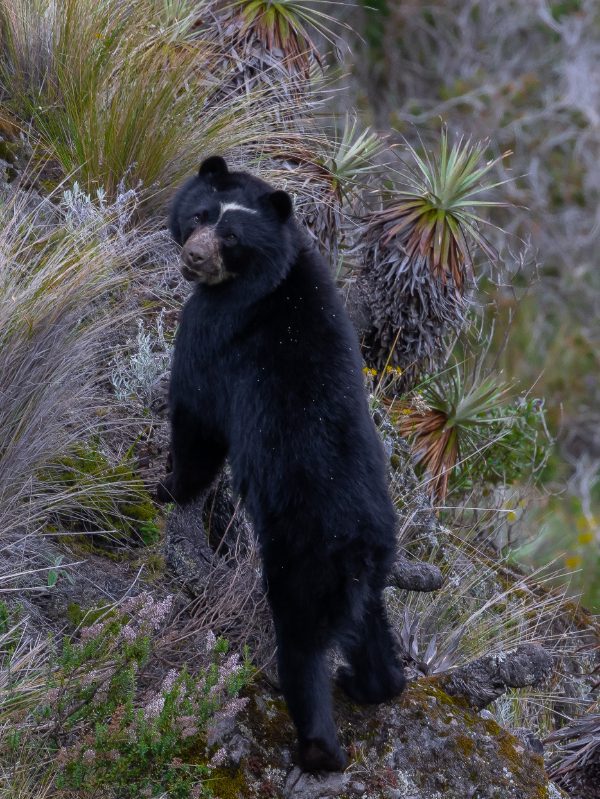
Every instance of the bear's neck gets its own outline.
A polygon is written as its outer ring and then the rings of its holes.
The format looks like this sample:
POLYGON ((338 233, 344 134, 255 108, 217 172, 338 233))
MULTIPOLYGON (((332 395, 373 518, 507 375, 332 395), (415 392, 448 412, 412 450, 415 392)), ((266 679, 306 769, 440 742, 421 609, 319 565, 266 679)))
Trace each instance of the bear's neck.
POLYGON ((213 285, 198 284, 195 291, 206 303, 210 303, 216 306, 222 305, 224 309, 228 311, 232 310, 239 311, 253 306, 258 302, 274 293, 288 278, 293 270, 298 268, 300 259, 298 257, 294 263, 290 264, 278 274, 266 269, 260 273, 260 266, 250 274, 233 277, 226 281, 213 285), (257 280, 257 272, 260 276, 257 280))

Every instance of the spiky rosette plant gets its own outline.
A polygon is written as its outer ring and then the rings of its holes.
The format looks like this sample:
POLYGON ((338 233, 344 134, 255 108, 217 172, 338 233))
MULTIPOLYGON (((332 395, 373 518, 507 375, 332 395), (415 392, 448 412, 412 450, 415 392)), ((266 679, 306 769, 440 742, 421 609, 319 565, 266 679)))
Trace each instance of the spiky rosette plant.
POLYGON ((317 33, 331 39, 330 23, 335 19, 326 13, 315 8, 314 4, 301 0, 234 0, 228 6, 230 18, 238 30, 240 40, 243 44, 246 55, 253 53, 255 59, 260 59, 261 71, 266 66, 274 66, 284 69, 289 73, 308 79, 312 63, 321 64, 321 57, 314 39, 317 33))
POLYGON ((458 365, 427 382, 412 402, 403 404, 399 411, 392 408, 392 416, 396 418, 400 433, 408 439, 416 461, 422 469, 427 479, 427 487, 437 502, 442 502, 446 497, 450 476, 461 463, 476 457, 509 432, 512 418, 508 416, 506 426, 502 424, 503 420, 502 409, 506 402, 510 388, 492 377, 480 379, 475 375, 465 379, 458 365))
POLYGON ((478 248, 489 258, 495 258, 495 251, 480 231, 484 222, 477 210, 502 203, 478 199, 482 193, 501 184, 483 180, 504 156, 483 162, 486 143, 460 139, 450 146, 447 131, 443 129, 437 155, 425 152, 422 158, 413 146, 407 145, 410 161, 406 161, 399 173, 406 188, 395 190, 382 208, 364 217, 360 229, 360 247, 363 257, 363 283, 371 318, 370 327, 365 333, 365 356, 368 366, 381 371, 386 365, 403 369, 403 386, 408 388, 422 369, 432 369, 442 351, 442 340, 447 333, 461 329, 465 321, 466 295, 473 281, 473 250, 478 248))
POLYGON ((549 776, 571 795, 588 799, 596 798, 600 779, 600 703, 596 702, 586 714, 551 734, 544 742, 558 744, 558 750, 552 759, 548 770, 549 776))
POLYGON ((331 142, 324 138, 308 140, 303 145, 299 140, 294 147, 292 141, 286 143, 286 148, 270 154, 274 160, 272 173, 275 180, 284 184, 295 196, 299 214, 333 268, 339 268, 341 261, 341 252, 345 247, 346 215, 352 210, 357 199, 372 173, 375 160, 382 149, 382 139, 368 128, 361 130, 356 119, 348 116, 338 135, 333 137, 331 142))

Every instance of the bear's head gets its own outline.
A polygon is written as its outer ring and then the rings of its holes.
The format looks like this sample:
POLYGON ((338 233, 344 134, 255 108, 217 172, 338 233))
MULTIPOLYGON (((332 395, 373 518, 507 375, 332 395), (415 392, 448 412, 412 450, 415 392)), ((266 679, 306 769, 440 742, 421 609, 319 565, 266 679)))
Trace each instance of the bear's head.
POLYGON ((171 210, 170 227, 173 237, 181 246, 181 271, 186 279, 204 285, 212 286, 237 279, 245 282, 259 278, 275 284, 282 278, 289 264, 293 231, 292 200, 286 192, 274 189, 265 182, 245 172, 230 172, 224 159, 214 155, 203 162, 197 175, 186 183, 177 193, 171 210))

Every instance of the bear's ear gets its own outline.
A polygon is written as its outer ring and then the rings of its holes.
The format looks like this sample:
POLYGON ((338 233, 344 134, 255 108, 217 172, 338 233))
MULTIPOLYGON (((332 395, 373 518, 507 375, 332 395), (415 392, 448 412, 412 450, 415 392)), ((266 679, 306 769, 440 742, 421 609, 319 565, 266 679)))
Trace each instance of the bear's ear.
POLYGON ((293 201, 289 194, 282 190, 277 190, 263 197, 266 201, 275 211, 280 221, 284 222, 292 215, 293 209, 293 201))
POLYGON ((228 168, 224 159, 220 156, 213 156, 204 160, 200 166, 198 176, 207 178, 218 177, 228 174, 228 168))

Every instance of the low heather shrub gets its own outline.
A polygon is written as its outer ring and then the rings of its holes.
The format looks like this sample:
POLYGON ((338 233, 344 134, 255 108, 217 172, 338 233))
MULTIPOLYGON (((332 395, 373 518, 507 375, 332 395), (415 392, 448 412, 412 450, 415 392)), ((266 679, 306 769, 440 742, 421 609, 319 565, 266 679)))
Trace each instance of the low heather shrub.
POLYGON ((80 626, 78 634, 57 644, 53 655, 45 647, 44 696, 23 715, 23 702, 10 701, 11 685, 7 686, 4 721, 10 721, 10 735, 6 735, 0 749, 7 763, 16 752, 22 761, 24 749, 46 752, 55 771, 54 787, 76 797, 98 796, 98 789, 113 791, 120 797, 158 796, 165 792, 174 799, 211 796, 206 778, 226 757, 226 751, 216 743, 248 701, 238 695, 252 675, 248 656, 229 652, 228 642, 208 633, 205 652, 200 654, 201 665, 194 675, 185 668, 160 672, 154 649, 172 607, 172 596, 157 600, 145 591, 109 609, 96 609, 86 613, 87 625, 80 626), (11 717, 10 707, 17 709, 11 717))

